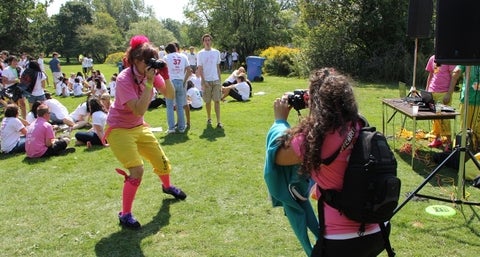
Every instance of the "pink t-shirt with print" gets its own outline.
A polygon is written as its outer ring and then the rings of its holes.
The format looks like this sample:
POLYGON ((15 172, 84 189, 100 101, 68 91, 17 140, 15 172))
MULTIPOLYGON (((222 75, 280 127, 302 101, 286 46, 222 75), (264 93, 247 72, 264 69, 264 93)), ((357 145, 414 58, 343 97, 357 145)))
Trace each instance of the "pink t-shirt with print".
POLYGON ((37 117, 37 118, 33 123, 28 126, 27 130, 25 148, 27 156, 31 158, 37 158, 42 156, 46 152, 48 148, 45 143, 48 140, 55 139, 55 133, 52 126, 48 121, 41 117, 37 117))
MULTIPOLYGON (((132 72, 132 66, 123 70, 118 76, 116 82, 116 92, 115 99, 109 111, 107 119, 107 124, 112 128, 133 128, 138 126, 144 124, 144 120, 143 116, 139 116, 134 114, 127 105, 128 102, 134 99, 138 99, 145 89, 146 77, 136 75, 136 81, 132 72)), ((139 74, 136 70, 134 74, 139 74)))
MULTIPOLYGON (((311 173, 312 178, 318 185, 324 189, 332 189, 340 191, 343 186, 343 179, 346 168, 348 164, 348 159, 352 151, 353 143, 348 148, 340 152, 335 160, 329 165, 323 165, 316 171, 311 173)), ((324 204, 325 230, 325 237, 329 238, 333 236, 339 235, 343 238, 349 238, 356 237, 361 223, 359 223, 349 219, 337 210, 327 204, 324 204)), ((322 159, 330 158, 342 145, 349 131, 348 129, 344 134, 340 134, 338 131, 327 133, 322 148, 322 159)), ((302 160, 304 151, 303 146, 305 140, 304 135, 298 135, 292 141, 292 148, 302 160)), ((378 225, 374 224, 370 224, 366 226, 366 233, 372 232, 374 230, 378 230, 378 225)), ((355 139, 358 137, 358 132, 361 126, 357 123, 355 139)), ((317 192, 317 195, 320 196, 321 192, 317 192)))

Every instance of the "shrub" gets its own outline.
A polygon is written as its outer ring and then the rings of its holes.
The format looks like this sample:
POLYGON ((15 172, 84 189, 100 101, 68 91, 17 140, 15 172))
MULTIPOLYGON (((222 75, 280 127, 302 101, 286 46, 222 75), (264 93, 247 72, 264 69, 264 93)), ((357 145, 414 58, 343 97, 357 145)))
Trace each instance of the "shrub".
POLYGON ((109 54, 106 59, 104 63, 107 64, 112 64, 116 65, 119 62, 121 62, 125 54, 124 52, 117 52, 115 53, 109 54))
POLYGON ((264 65, 264 72, 270 75, 285 76, 299 76, 299 71, 294 68, 299 66, 295 64, 295 60, 302 59, 299 58, 300 54, 300 50, 295 48, 291 48, 282 46, 274 46, 268 48, 260 53, 260 56, 266 58, 264 65))

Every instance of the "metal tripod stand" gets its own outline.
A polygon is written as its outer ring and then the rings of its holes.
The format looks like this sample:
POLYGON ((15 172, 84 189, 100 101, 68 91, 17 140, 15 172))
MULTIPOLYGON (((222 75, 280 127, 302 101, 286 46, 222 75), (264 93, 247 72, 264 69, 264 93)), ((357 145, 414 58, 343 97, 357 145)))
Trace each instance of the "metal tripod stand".
POLYGON ((480 203, 474 202, 465 201, 465 157, 467 153, 479 170, 480 170, 480 164, 477 160, 474 155, 466 145, 467 131, 467 120, 468 100, 470 72, 470 66, 466 66, 465 79, 464 111, 461 137, 461 141, 460 145, 455 148, 446 159, 435 168, 415 190, 410 193, 403 203, 400 204, 394 211, 394 215, 402 208, 415 196, 446 202, 458 204, 475 205, 480 206, 480 203), (457 194, 455 199, 449 199, 419 194, 418 193, 430 180, 434 176, 435 176, 448 161, 448 160, 454 156, 457 152, 460 152, 460 156, 458 176, 457 183, 457 194))

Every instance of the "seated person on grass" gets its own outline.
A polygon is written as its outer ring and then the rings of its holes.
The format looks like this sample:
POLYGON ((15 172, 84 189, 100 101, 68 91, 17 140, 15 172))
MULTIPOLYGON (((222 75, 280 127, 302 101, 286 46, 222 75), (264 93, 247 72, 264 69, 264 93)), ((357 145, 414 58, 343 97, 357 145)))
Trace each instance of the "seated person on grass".
POLYGON ((250 97, 251 93, 251 89, 249 85, 246 81, 246 77, 245 73, 242 73, 237 76, 237 83, 229 86, 225 87, 222 88, 222 102, 228 96, 230 96, 238 101, 248 101, 250 97))
POLYGON ((201 93, 195 86, 193 82, 189 80, 188 82, 187 80, 187 103, 189 104, 190 110, 198 110, 202 109, 203 103, 203 101, 201 93))
POLYGON ((106 124, 107 113, 104 107, 98 98, 93 97, 88 102, 90 108, 92 120, 92 128, 88 131, 80 131, 75 134, 76 141, 76 145, 86 145, 88 149, 93 145, 100 145, 107 146, 106 142, 103 140, 104 134, 104 128, 106 124))
POLYGON ((48 121, 50 118, 50 111, 47 105, 41 104, 37 109, 37 119, 33 123, 29 125, 27 129, 26 140, 25 148, 27 156, 31 158, 37 158, 53 156, 60 155, 66 153, 74 152, 76 150, 73 148, 66 149, 71 139, 67 137, 63 137, 56 139, 55 137, 55 133, 52 126, 48 121))
POLYGON ((25 152, 25 134, 28 132, 25 126, 29 123, 18 118, 19 112, 19 107, 15 104, 8 104, 5 111, 3 120, 2 120, 0 129, 1 151, 6 154, 21 153, 25 152))

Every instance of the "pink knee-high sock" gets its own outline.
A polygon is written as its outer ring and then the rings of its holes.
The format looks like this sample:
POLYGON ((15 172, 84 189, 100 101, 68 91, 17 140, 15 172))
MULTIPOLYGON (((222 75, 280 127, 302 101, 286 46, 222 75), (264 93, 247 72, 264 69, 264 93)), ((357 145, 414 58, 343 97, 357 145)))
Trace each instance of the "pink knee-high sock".
POLYGON ((122 199, 122 215, 127 213, 131 213, 132 208, 134 199, 138 188, 140 186, 141 180, 141 179, 130 178, 126 178, 125 182, 124 183, 122 199))
POLYGON ((159 177, 162 183, 164 188, 169 188, 170 186, 170 175, 168 174, 164 175, 159 175, 159 177))

